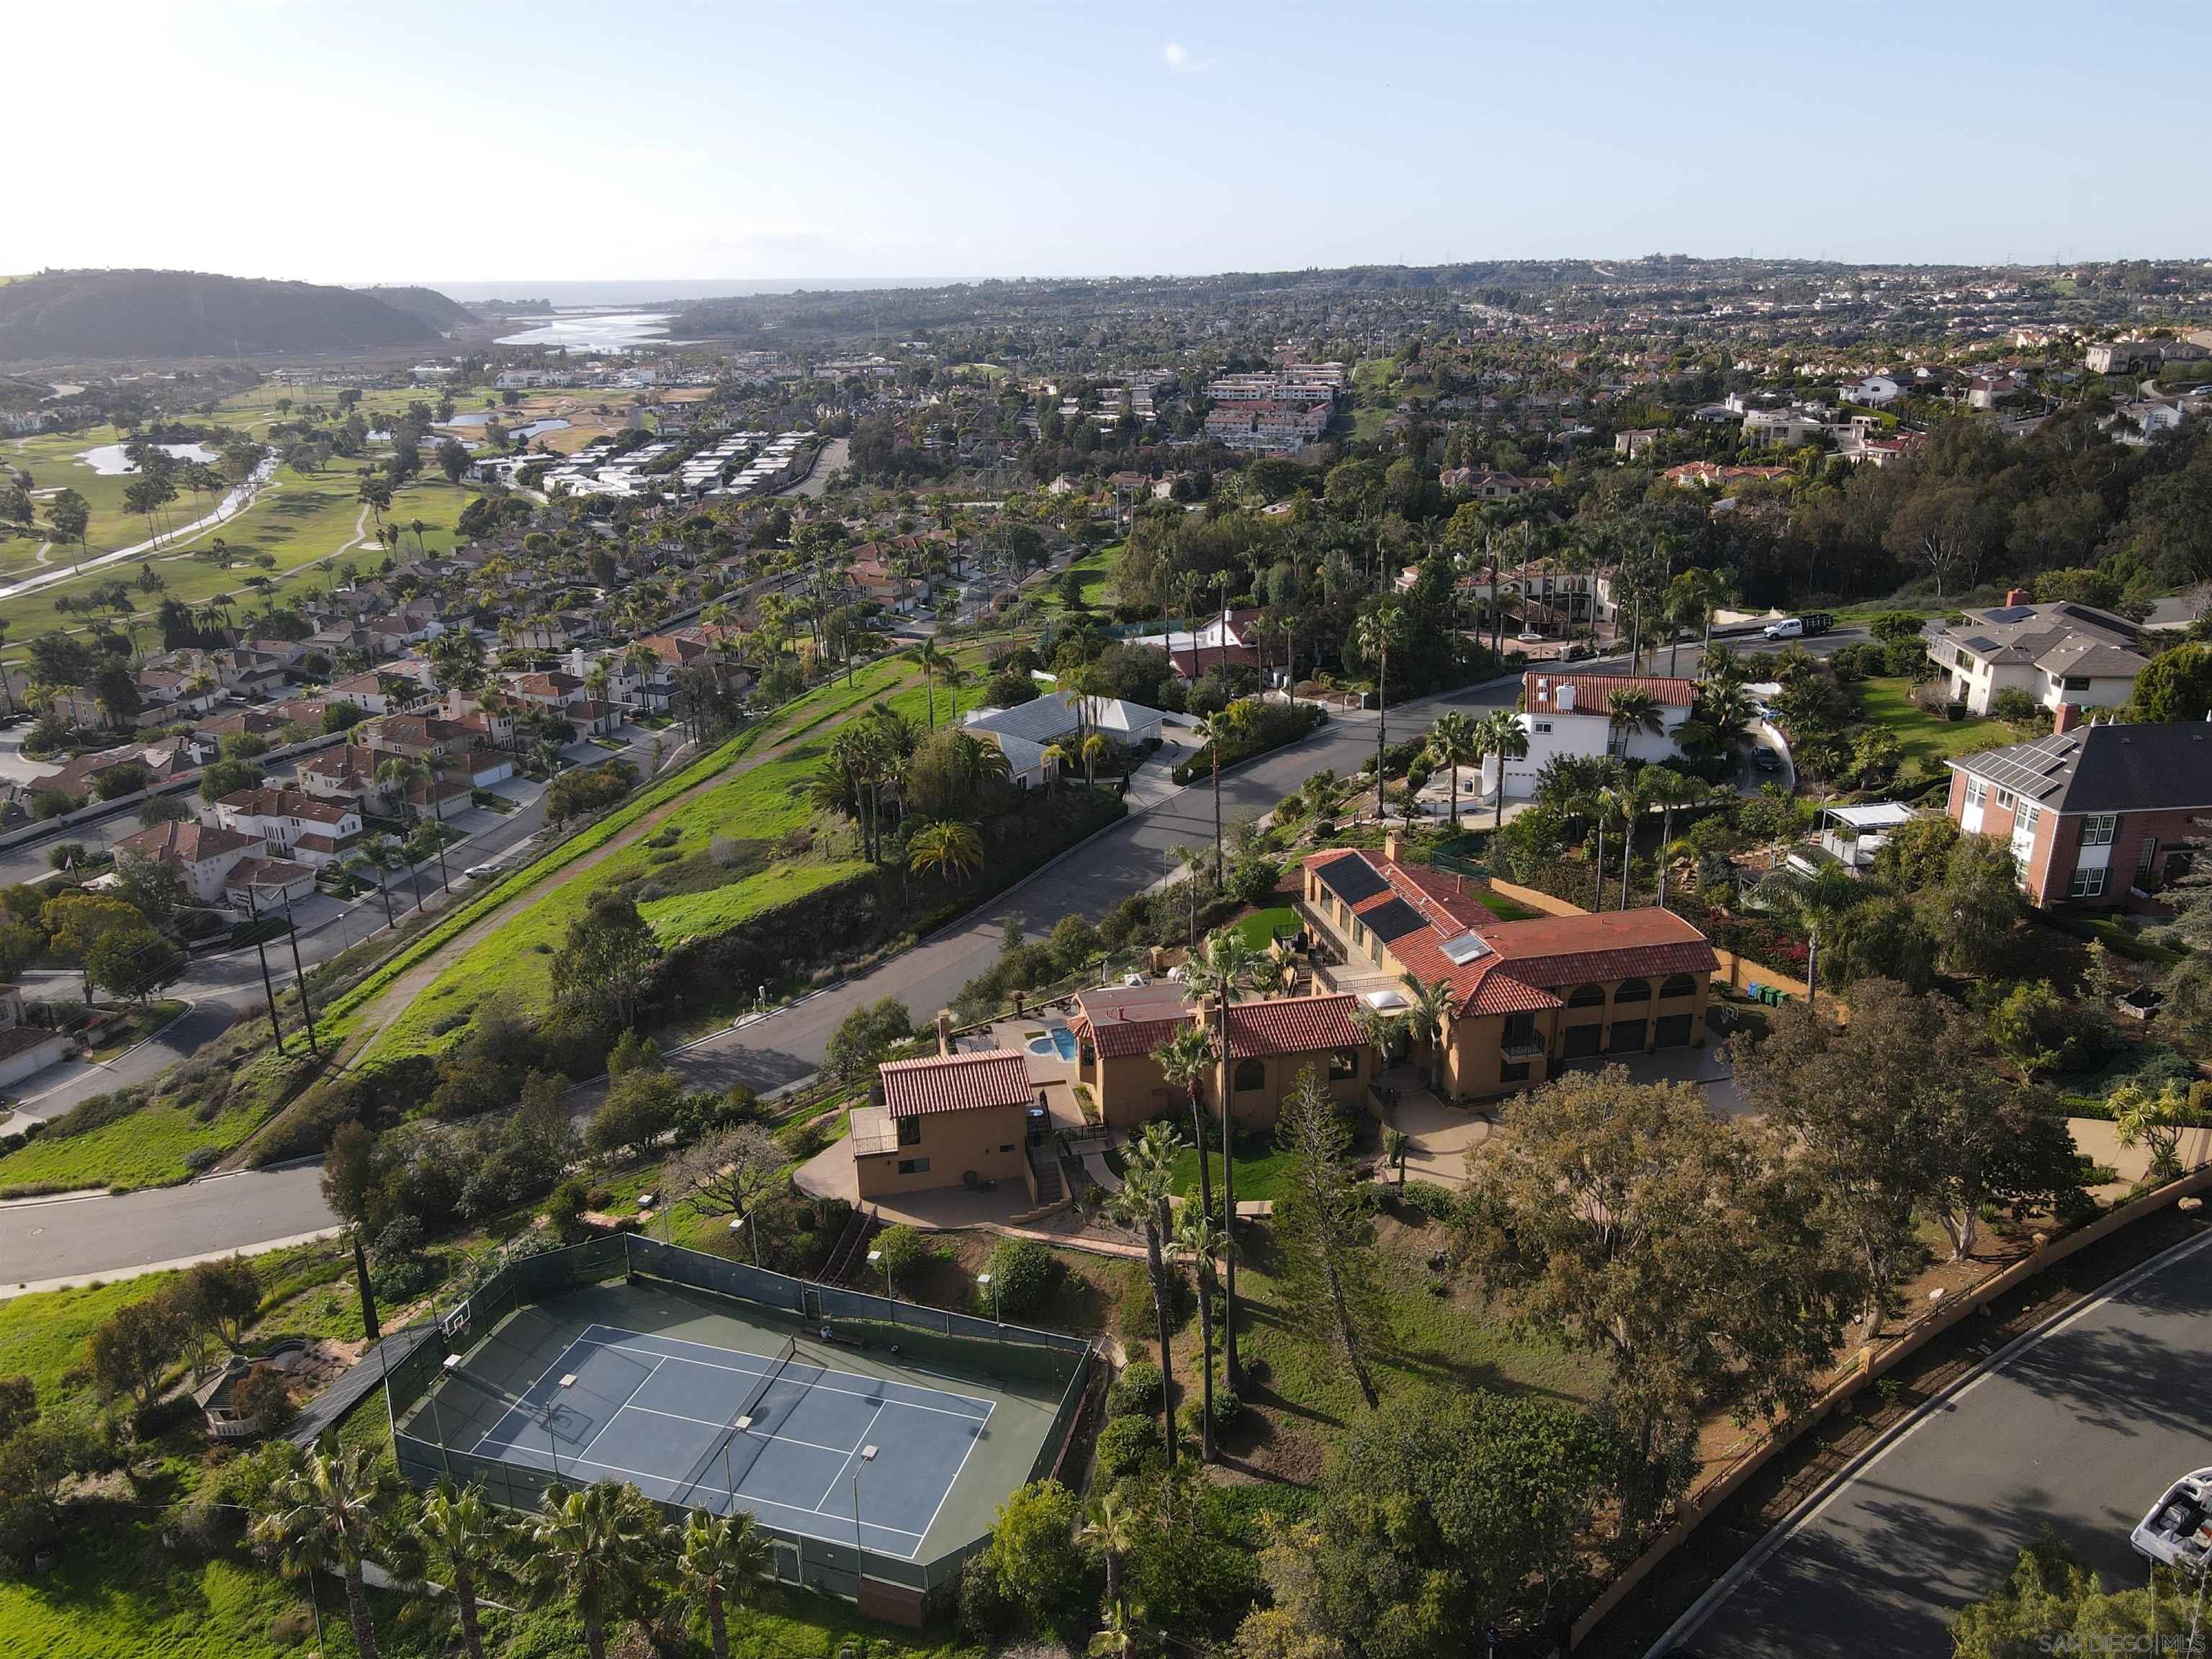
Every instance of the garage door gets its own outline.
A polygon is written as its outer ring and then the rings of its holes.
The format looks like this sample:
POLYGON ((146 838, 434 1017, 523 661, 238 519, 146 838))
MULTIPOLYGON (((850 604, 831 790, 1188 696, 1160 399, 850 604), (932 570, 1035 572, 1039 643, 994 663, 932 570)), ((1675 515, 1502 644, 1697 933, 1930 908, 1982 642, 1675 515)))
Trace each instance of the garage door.
POLYGON ((1638 1019, 1615 1022, 1610 1028, 1608 1047, 1610 1052, 1642 1052, 1645 1047, 1647 1021, 1638 1019))
POLYGON ((1600 1023, 1593 1023, 1567 1027, 1562 1033, 1562 1057, 1571 1059, 1596 1055, 1600 1051, 1604 1026, 1600 1023))
POLYGON ((1686 1046, 1691 1040, 1692 1018, 1689 1014, 1663 1016, 1656 1022, 1656 1046, 1662 1048, 1686 1046))

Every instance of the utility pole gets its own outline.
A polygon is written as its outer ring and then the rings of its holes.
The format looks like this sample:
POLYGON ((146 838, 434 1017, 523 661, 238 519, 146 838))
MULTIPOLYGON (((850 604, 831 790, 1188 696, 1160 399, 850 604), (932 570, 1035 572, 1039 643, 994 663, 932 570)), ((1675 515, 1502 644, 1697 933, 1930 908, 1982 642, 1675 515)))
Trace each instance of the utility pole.
MULTIPOLYGON (((261 975, 264 981, 267 1011, 274 1037, 280 1054, 284 1052, 283 1035, 274 1001, 273 984, 266 958, 265 940, 257 936, 256 945, 261 975)), ((259 919, 257 908, 252 919, 257 922, 259 919)))
POLYGON ((302 1006, 303 1024, 311 1055, 319 1059, 319 1050, 315 1031, 314 1021, 299 947, 296 925, 293 918, 291 902, 288 890, 284 896, 289 935, 295 967, 295 981, 302 1006))

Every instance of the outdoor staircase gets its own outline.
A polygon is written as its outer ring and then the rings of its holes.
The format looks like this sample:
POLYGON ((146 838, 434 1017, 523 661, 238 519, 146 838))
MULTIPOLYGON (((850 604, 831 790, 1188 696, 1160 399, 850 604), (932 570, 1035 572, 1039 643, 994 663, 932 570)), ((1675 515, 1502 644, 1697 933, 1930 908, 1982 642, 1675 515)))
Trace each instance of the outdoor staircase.
POLYGON ((1066 1198, 1066 1193, 1060 1160, 1048 1143, 1042 1146, 1031 1146, 1025 1150, 1036 1182, 1036 1202, 1040 1207, 1058 1205, 1066 1198))
POLYGON ((822 1283, 836 1285, 849 1282, 866 1261, 868 1249, 874 1237, 885 1227, 873 1209, 856 1211, 820 1274, 822 1283))

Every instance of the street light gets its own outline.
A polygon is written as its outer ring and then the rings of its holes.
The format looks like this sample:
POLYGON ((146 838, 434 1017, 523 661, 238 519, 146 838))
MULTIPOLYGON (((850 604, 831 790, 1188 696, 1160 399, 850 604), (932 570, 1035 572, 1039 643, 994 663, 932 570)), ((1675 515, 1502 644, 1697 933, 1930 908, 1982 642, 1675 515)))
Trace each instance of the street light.
POLYGON ((895 1300, 895 1292, 892 1287, 891 1267, 882 1249, 871 1249, 867 1254, 866 1259, 871 1265, 881 1263, 885 1277, 887 1299, 895 1300))
POLYGON ((989 1288, 992 1296, 994 1323, 1003 1323, 1000 1310, 1000 1296, 994 1273, 988 1272, 978 1274, 976 1281, 980 1286, 989 1288))

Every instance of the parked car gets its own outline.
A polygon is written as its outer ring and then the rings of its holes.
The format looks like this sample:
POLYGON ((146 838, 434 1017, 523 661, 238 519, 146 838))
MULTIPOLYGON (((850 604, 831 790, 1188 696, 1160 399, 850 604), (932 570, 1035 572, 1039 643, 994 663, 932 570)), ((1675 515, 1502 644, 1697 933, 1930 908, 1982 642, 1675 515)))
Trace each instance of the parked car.
POLYGON ((1782 760, 1778 752, 1771 748, 1762 745, 1753 750, 1753 762, 1758 770, 1771 772, 1778 772, 1782 769, 1782 760))
POLYGON ((1547 637, 1538 629, 1524 628, 1516 635, 1516 640, 1520 642, 1540 642, 1547 637))
POLYGON ((2194 1574, 2203 1571, 2212 1552, 2212 1468, 2186 1474, 2172 1485, 2142 1522, 2134 1528, 2130 1541, 2136 1550, 2152 1560, 2194 1574))
POLYGON ((1764 637, 1772 640, 1814 637, 1832 631, 1834 627, 1834 617, 1826 613, 1808 613, 1802 616, 1785 618, 1765 625, 1762 631, 1764 637))

